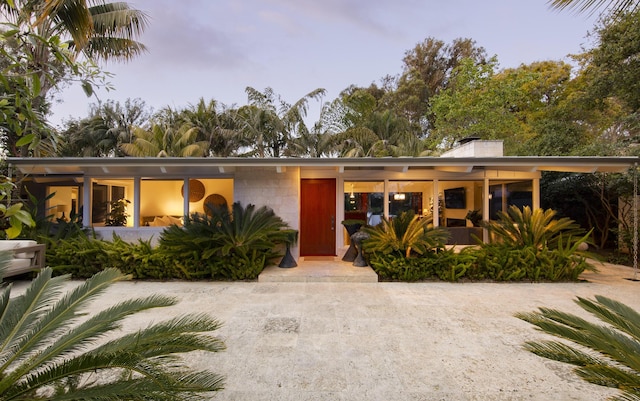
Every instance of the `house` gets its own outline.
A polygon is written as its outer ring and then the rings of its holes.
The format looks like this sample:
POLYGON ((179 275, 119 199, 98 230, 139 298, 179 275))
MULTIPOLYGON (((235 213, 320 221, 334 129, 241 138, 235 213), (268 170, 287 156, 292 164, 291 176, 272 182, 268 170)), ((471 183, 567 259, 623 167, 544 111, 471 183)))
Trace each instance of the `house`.
POLYGON ((457 244, 470 243, 472 224, 466 217, 469 211, 478 210, 485 219, 491 219, 510 205, 540 207, 539 183, 542 171, 555 171, 589 173, 598 172, 625 172, 639 161, 634 157, 507 157, 502 155, 502 143, 498 141, 469 141, 439 157, 357 158, 35 158, 9 158, 10 172, 28 176, 24 183, 31 193, 42 199, 48 197, 46 209, 57 218, 68 218, 70 213, 81 213, 84 225, 93 227, 97 234, 108 240, 114 231, 125 240, 156 239, 168 224, 181 224, 183 216, 195 213, 205 213, 205 203, 229 205, 235 202, 270 207, 293 228, 299 230, 299 245, 292 250, 295 256, 338 255, 346 249, 348 238, 341 221, 355 218, 374 225, 384 217, 392 217, 406 210, 412 210, 417 214, 451 230, 457 244), (129 215, 125 227, 105 226, 111 200, 128 199, 127 211, 129 215))

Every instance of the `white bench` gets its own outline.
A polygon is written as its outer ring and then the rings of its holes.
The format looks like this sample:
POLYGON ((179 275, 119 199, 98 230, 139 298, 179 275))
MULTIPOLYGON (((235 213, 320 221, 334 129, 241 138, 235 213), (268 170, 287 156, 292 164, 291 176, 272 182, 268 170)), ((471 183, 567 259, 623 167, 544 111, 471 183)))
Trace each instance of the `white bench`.
POLYGON ((39 244, 33 240, 0 240, 0 251, 13 251, 13 257, 10 261, 4 276, 6 277, 18 275, 44 268, 45 258, 45 244, 39 244))

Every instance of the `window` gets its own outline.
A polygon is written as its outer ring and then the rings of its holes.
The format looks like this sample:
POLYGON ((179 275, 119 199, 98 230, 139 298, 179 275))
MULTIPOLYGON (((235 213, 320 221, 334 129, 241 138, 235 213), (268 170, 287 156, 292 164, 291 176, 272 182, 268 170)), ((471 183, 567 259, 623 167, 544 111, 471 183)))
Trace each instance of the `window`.
POLYGON ((182 224, 185 214, 204 213, 206 212, 205 204, 209 203, 219 206, 225 205, 230 207, 233 202, 233 179, 192 179, 190 181, 189 207, 185 213, 184 206, 184 179, 164 180, 145 179, 141 181, 140 209, 140 226, 167 226, 173 224, 182 224))
POLYGON ((344 220, 362 220, 371 225, 375 225, 379 223, 384 211, 383 197, 384 199, 384 182, 344 182, 344 203, 345 207, 344 220))
POLYGON ((127 208, 128 216, 126 226, 133 227, 133 209, 132 205, 134 189, 133 188, 133 179, 98 179, 93 181, 92 188, 91 221, 93 226, 101 226, 105 224, 110 208, 110 202, 117 201, 123 199, 127 200, 131 202, 127 208))
POLYGON ((489 203, 490 207, 490 217, 493 221, 498 218, 497 212, 500 211, 506 212, 509 206, 514 205, 521 209, 525 206, 533 207, 533 184, 531 180, 526 180, 524 181, 513 181, 497 183, 493 182, 490 186, 490 199, 489 203))

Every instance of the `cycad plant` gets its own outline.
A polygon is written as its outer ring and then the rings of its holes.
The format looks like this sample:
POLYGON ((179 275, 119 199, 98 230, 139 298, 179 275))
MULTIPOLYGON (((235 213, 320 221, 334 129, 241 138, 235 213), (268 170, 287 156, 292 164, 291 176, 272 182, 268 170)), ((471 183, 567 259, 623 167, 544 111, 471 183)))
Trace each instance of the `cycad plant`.
MULTIPOLYGON (((195 371, 183 364, 179 355, 193 351, 217 352, 224 349, 224 343, 209 333, 219 328, 220 323, 204 314, 189 314, 151 325, 136 332, 118 335, 122 320, 141 311, 176 304, 176 299, 159 295, 124 301, 91 315, 86 315, 86 307, 114 283, 127 278, 116 269, 107 269, 65 293, 63 287, 69 276, 51 277, 51 269, 43 270, 21 295, 10 297, 12 285, 5 285, 0 291, 0 400, 189 400, 208 399, 212 392, 222 389, 223 377, 209 371, 195 371)), ((5 272, 8 255, 0 254, 0 278, 5 272)))
POLYGON ((212 208, 213 218, 219 231, 214 235, 214 239, 217 243, 218 269, 225 276, 232 279, 247 279, 256 278, 270 260, 279 255, 275 250, 276 246, 287 242, 287 225, 281 218, 276 215, 272 209, 265 206, 258 208, 251 203, 244 207, 238 202, 234 202, 230 213, 226 208, 212 208))
POLYGON ((161 234, 159 251, 175 261, 178 265, 183 267, 190 277, 210 275, 214 278, 236 279, 249 279, 256 278, 268 261, 277 256, 276 250, 277 244, 284 244, 287 239, 287 224, 269 208, 265 206, 258 208, 252 204, 245 206, 236 201, 230 209, 207 205, 209 214, 194 214, 187 219, 183 227, 170 226, 161 234))
POLYGON ((594 301, 578 297, 576 303, 585 310, 607 324, 605 325, 597 324, 571 314, 548 308, 540 308, 538 312, 522 313, 516 314, 517 317, 534 325, 544 332, 574 343, 577 347, 558 341, 530 341, 525 344, 526 349, 542 357, 574 365, 576 374, 588 382, 621 390, 621 394, 610 399, 622 401, 640 400, 640 326, 640 314, 631 308, 619 302, 603 296, 596 295, 594 301))
POLYGON ((431 227, 426 219, 421 219, 411 211, 405 211, 391 220, 383 217, 381 224, 374 227, 366 227, 365 230, 371 237, 365 241, 364 247, 368 252, 386 254, 398 254, 408 258, 414 253, 422 255, 432 248, 442 248, 447 238, 448 234, 444 229, 431 227))
POLYGON ((573 220, 565 217, 556 219, 557 212, 551 209, 532 209, 526 206, 521 209, 511 204, 506 213, 498 211, 498 220, 481 223, 483 227, 487 228, 493 238, 510 247, 517 248, 531 247, 538 248, 547 247, 551 249, 557 249, 559 238, 564 237, 565 241, 572 237, 574 241, 585 242, 588 236, 573 220))

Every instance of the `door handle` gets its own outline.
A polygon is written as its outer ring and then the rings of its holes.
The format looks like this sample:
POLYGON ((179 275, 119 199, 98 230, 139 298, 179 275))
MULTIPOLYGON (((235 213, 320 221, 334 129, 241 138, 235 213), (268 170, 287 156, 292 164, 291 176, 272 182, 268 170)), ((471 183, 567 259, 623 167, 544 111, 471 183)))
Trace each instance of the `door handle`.
POLYGON ((335 216, 332 215, 331 218, 331 230, 334 231, 335 227, 335 216))

